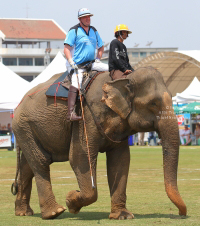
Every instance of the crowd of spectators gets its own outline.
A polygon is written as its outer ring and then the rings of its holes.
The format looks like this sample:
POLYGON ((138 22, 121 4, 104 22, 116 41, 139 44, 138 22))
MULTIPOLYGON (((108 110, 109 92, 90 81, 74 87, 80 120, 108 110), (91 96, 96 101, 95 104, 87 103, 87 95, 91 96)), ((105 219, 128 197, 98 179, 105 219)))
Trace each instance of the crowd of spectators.
MULTIPOLYGON (((197 124, 196 122, 195 129, 193 126, 193 133, 191 128, 191 131, 188 125, 186 125, 184 127, 184 129, 180 129, 179 131, 180 139, 180 144, 185 146, 186 145, 200 145, 200 122, 198 122, 197 124)), ((155 131, 150 131, 152 132, 148 132, 148 138, 145 138, 149 141, 144 141, 145 135, 145 133, 143 132, 139 132, 138 135, 138 145, 142 146, 146 144, 148 144, 148 146, 154 146, 162 144, 162 140, 158 138, 158 137, 155 131), (152 139, 153 141, 153 142, 151 141, 152 139)))
POLYGON ((183 129, 179 131, 180 137, 180 141, 181 145, 189 145, 193 143, 196 144, 198 144, 198 139, 200 139, 200 122, 198 122, 195 127, 194 132, 190 132, 192 131, 188 128, 188 125, 186 125, 185 124, 184 129, 183 129))

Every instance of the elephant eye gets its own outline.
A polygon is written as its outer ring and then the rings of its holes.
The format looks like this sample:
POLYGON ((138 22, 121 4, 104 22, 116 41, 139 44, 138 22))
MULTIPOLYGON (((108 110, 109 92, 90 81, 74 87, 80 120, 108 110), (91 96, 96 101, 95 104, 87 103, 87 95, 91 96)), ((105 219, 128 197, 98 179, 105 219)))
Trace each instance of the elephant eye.
POLYGON ((151 105, 156 106, 156 103, 154 102, 152 102, 151 105))

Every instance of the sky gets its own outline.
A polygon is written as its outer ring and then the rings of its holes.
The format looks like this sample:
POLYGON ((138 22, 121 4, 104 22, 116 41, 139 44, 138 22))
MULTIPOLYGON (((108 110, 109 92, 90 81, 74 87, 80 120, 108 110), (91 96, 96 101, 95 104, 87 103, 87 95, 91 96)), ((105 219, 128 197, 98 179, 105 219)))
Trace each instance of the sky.
POLYGON ((0 13, 0 18, 22 18, 45 19, 53 19, 67 32, 70 28, 79 22, 77 18, 77 13, 79 9, 84 7, 89 9, 94 16, 91 19, 91 25, 96 28, 105 44, 111 42, 114 38, 114 28, 119 24, 126 24, 132 32, 124 43, 128 48, 132 48, 138 43, 140 48, 144 47, 151 48, 164 47, 168 48, 172 47, 177 48, 180 50, 200 50, 200 0, 117 0, 64 0, 16 0, 7 0, 1 2, 0 13), (146 46, 147 42, 152 42, 151 47, 146 46))

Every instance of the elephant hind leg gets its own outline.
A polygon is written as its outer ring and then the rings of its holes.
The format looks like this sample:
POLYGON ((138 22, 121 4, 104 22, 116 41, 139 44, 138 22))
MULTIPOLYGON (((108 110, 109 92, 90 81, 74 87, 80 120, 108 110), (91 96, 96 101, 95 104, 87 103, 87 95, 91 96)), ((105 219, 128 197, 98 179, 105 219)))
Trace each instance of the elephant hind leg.
MULTIPOLYGON (((55 218, 65 211, 67 209, 56 202, 55 197, 53 193, 52 188, 50 176, 50 169, 49 165, 51 164, 51 155, 43 149, 39 142, 35 139, 33 135, 29 131, 29 138, 32 142, 27 143, 22 140, 19 140, 19 143, 25 157, 34 175, 36 183, 39 199, 40 207, 43 219, 51 219, 55 218)), ((23 170, 23 174, 25 178, 27 175, 25 174, 27 174, 25 170, 23 170)), ((21 131, 21 136, 24 137, 26 136, 26 132, 24 136, 23 131, 21 131)))
POLYGON ((20 164, 20 172, 18 182, 18 191, 16 200, 15 205, 15 215, 18 216, 29 216, 34 214, 34 213, 30 206, 30 200, 32 185, 32 179, 34 175, 23 153, 22 154, 20 164))

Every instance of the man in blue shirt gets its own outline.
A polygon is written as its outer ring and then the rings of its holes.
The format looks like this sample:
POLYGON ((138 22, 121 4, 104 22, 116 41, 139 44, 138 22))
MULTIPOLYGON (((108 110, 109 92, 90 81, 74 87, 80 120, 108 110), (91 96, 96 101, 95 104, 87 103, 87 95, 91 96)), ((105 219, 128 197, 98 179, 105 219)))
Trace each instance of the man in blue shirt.
POLYGON ((108 65, 100 62, 100 60, 104 51, 104 45, 102 40, 98 32, 94 27, 90 26, 91 21, 90 17, 93 16, 87 8, 83 8, 78 11, 78 18, 80 23, 71 28, 67 34, 64 43, 64 53, 66 57, 67 61, 66 65, 69 73, 74 68, 74 72, 72 75, 71 81, 72 85, 70 87, 68 97, 68 115, 67 119, 71 121, 81 120, 83 118, 75 114, 74 108, 79 86, 78 85, 78 81, 81 88, 83 76, 83 72, 86 70, 79 67, 83 66, 89 62, 94 61, 92 65, 92 70, 103 71, 108 71, 108 65), (76 74, 78 70, 78 80, 76 74), (95 54, 97 47, 97 54, 95 54))

